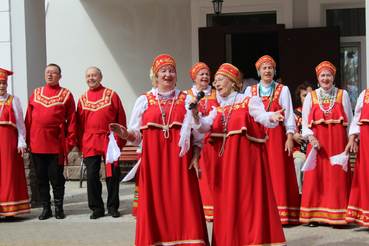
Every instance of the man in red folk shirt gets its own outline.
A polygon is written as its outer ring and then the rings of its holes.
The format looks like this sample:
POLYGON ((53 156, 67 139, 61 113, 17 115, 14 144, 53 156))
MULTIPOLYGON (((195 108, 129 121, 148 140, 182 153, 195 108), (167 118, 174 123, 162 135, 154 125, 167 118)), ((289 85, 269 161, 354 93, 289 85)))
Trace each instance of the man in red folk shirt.
MULTIPOLYGON (((90 215, 90 219, 96 219, 105 215, 104 204, 102 198, 102 185, 99 178, 101 163, 101 156, 105 160, 109 139, 109 123, 118 123, 126 127, 126 116, 119 96, 113 91, 101 85, 101 81, 103 77, 101 70, 95 67, 91 67, 86 70, 86 80, 89 90, 83 94, 78 103, 77 112, 77 145, 80 151, 80 157, 83 157, 86 164, 87 172, 87 182, 88 202, 89 208, 94 212, 90 215)), ((120 170, 117 160, 115 163, 106 163, 106 180, 108 195, 107 204, 108 214, 113 217, 120 217, 119 209, 119 184, 120 170)), ((121 150, 127 141, 115 136, 118 146, 121 150)))
POLYGON ((32 154, 36 172, 36 179, 43 207, 43 211, 39 217, 40 220, 45 220, 52 216, 50 198, 50 187, 49 183, 51 183, 53 189, 55 210, 55 219, 64 219, 63 201, 65 188, 65 179, 63 174, 64 168, 64 157, 68 165, 67 153, 76 145, 76 123, 75 102, 73 96, 70 91, 64 88, 60 87, 59 82, 62 76, 60 67, 55 64, 50 64, 46 68, 45 75, 46 86, 35 89, 29 100, 25 121, 27 135, 26 140, 32 154))

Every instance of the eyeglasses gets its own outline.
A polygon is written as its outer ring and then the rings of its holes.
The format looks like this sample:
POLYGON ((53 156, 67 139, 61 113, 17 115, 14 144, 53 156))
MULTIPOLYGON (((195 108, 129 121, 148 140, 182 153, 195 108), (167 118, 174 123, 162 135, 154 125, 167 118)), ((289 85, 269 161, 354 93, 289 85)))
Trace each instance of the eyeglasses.
POLYGON ((49 71, 45 72, 45 75, 51 74, 52 75, 59 75, 60 73, 53 71, 49 71))
POLYGON ((224 81, 225 77, 220 77, 219 79, 214 81, 212 84, 214 86, 218 85, 216 84, 218 83, 222 83, 220 82, 224 81))

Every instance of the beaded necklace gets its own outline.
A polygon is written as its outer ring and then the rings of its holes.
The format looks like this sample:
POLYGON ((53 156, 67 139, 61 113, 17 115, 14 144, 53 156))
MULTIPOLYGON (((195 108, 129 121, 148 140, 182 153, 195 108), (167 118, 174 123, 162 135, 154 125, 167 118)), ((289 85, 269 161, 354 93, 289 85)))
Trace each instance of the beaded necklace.
POLYGON ((261 81, 258 86, 259 86, 259 95, 261 99, 263 97, 261 96, 266 96, 270 95, 269 98, 269 102, 267 107, 266 110, 268 112, 270 108, 272 100, 274 96, 275 88, 275 84, 274 80, 273 80, 271 85, 267 92, 265 93, 262 91, 261 86, 262 88, 261 81))
POLYGON ((330 115, 333 108, 335 104, 336 90, 333 88, 329 94, 330 95, 325 95, 321 89, 319 94, 318 95, 319 106, 322 111, 323 111, 325 116, 329 116, 330 115), (322 102, 326 100, 329 100, 330 102, 330 104, 328 108, 329 109, 325 109, 325 107, 322 102))
POLYGON ((164 136, 167 140, 169 137, 169 124, 172 111, 174 105, 175 95, 175 91, 172 91, 174 92, 167 96, 163 96, 158 93, 157 97, 158 103, 160 109, 160 113, 162 118, 163 124, 163 130, 164 136), (171 104, 171 106, 170 112, 166 124, 165 121, 166 113, 165 113, 167 109, 170 104, 171 104), (165 104, 171 99, 172 99, 172 101, 171 103, 169 102, 167 106, 166 106, 164 110, 163 107, 160 101, 161 99, 164 100, 165 104), (158 98, 161 97, 163 98, 158 98))
POLYGON ((221 118, 223 129, 223 141, 221 149, 219 155, 219 157, 223 157, 221 156, 223 155, 226 142, 226 138, 228 130, 228 123, 232 113, 233 109, 238 93, 237 93, 230 108, 230 110, 228 114, 227 119, 225 119, 225 107, 222 107, 222 118, 221 118))

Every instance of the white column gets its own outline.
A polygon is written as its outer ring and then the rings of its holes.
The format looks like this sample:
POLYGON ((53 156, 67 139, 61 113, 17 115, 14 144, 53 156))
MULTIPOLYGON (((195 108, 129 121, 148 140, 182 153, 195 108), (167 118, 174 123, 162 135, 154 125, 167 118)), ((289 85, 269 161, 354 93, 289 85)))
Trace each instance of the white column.
POLYGON ((44 74, 46 63, 46 46, 45 23, 45 5, 44 0, 10 0, 11 52, 12 68, 14 72, 13 79, 13 94, 19 97, 22 103, 23 109, 25 111, 28 102, 28 98, 35 88, 45 85, 44 74))
MULTIPOLYGON (((1 29, 0 36, 0 53, 1 57, 0 62, 0 68, 3 68, 8 70, 12 70, 11 59, 11 53, 10 32, 10 19, 9 0, 0 0, 0 31, 1 29)), ((7 91, 11 94, 13 93, 12 81, 12 77, 11 75, 8 79, 8 87, 7 91)))

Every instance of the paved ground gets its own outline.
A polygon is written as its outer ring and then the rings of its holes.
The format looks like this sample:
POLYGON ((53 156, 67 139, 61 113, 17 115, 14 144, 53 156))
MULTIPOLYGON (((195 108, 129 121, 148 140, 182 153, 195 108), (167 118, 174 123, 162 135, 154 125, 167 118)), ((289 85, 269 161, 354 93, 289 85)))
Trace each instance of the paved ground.
MULTIPOLYGON (((123 216, 119 218, 103 217, 96 220, 90 220, 89 216, 92 212, 88 209, 86 183, 83 183, 84 187, 79 189, 79 182, 66 182, 65 210, 67 217, 63 220, 56 220, 54 217, 44 221, 37 220, 42 208, 32 208, 30 214, 22 215, 15 217, 12 222, 2 218, 0 220, 0 246, 7 245, 12 245, 17 246, 24 245, 28 246, 43 245, 102 245, 107 246, 114 245, 129 246, 134 245, 135 227, 136 219, 131 216, 134 187, 134 183, 122 183, 120 189, 120 195, 121 205, 119 210, 123 216)), ((368 228, 351 224, 338 230, 326 225, 313 228, 304 225, 284 227, 285 236, 289 246, 310 246, 314 245, 341 246, 345 245, 358 246, 369 245, 369 235, 368 228)), ((212 223, 208 223, 209 236, 211 235, 212 223)), ((104 198, 106 198, 106 188, 104 183, 104 198)))

